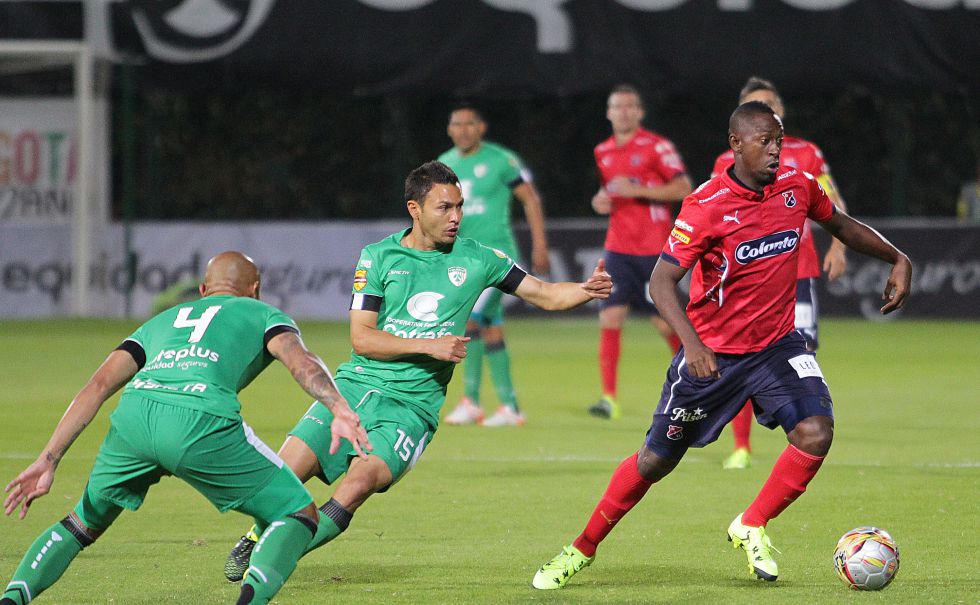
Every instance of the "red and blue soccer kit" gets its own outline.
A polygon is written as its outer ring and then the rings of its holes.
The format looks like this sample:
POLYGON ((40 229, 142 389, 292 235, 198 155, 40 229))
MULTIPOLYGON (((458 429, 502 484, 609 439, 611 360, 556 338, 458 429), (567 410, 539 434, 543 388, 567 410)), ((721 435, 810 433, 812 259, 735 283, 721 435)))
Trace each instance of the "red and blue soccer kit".
MULTIPOLYGON (((817 300, 815 295, 813 279, 820 276, 821 269, 817 251, 812 236, 811 226, 809 222, 805 224, 799 247, 797 278, 797 297, 795 326, 807 340, 809 348, 815 351, 818 346, 817 317, 817 300)), ((820 148, 811 142, 795 137, 785 136, 780 156, 780 164, 810 173, 829 195, 836 195, 836 186, 820 148)), ((730 149, 716 158, 711 177, 718 176, 735 163, 733 153, 730 149)))
POLYGON ((664 184, 687 172, 682 160, 671 140, 644 129, 639 129, 629 141, 619 147, 614 136, 595 146, 594 153, 602 184, 613 200, 604 247, 606 268, 616 284, 609 298, 599 302, 601 308, 626 305, 651 313, 655 311, 647 290, 649 277, 671 229, 672 215, 669 204, 637 198, 623 197, 608 189, 607 185, 616 177, 626 177, 633 183, 648 187, 664 184))
POLYGON ((702 447, 713 441, 749 397, 754 401, 759 422, 771 428, 781 424, 788 432, 802 419, 813 415, 833 416, 830 394, 813 354, 807 351, 803 337, 794 330, 797 259, 806 218, 827 222, 833 215, 835 207, 811 174, 782 165, 774 182, 759 193, 744 187, 728 170, 710 180, 685 199, 660 259, 693 270, 687 314, 703 343, 716 352, 721 378, 694 378, 686 367, 683 348, 673 359, 646 443, 657 455, 679 459, 688 447, 702 447))

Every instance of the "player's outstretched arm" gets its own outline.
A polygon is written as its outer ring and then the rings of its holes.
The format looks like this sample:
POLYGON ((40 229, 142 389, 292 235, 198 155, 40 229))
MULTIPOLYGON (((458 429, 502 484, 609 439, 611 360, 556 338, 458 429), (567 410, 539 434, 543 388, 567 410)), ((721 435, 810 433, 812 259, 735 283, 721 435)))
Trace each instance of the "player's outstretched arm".
POLYGON ((887 314, 903 306, 911 290, 912 266, 909 258, 875 230, 838 210, 831 219, 820 224, 830 233, 850 248, 864 254, 878 258, 893 265, 881 299, 886 302, 881 308, 882 314, 887 314))
POLYGON ((352 309, 349 313, 350 321, 350 335, 354 352, 359 355, 381 361, 393 360, 413 355, 426 355, 442 361, 458 363, 466 356, 466 343, 471 338, 448 335, 433 339, 402 338, 390 333, 377 329, 377 312, 352 309))
POLYGON ((330 454, 336 453, 341 438, 348 439, 360 457, 368 458, 363 449, 373 450, 364 428, 360 424, 360 417, 350 408, 348 403, 338 391, 329 371, 320 358, 306 348, 300 336, 293 332, 283 332, 272 338, 267 345, 269 352, 289 369, 295 381, 309 394, 331 411, 334 418, 331 424, 331 437, 330 454))
POLYGON ((19 519, 25 517, 33 501, 49 492, 58 465, 70 447, 99 411, 103 403, 131 379, 140 368, 129 352, 115 349, 106 359, 72 401, 37 460, 28 467, 6 486, 7 496, 4 503, 4 512, 8 516, 22 503, 19 519))
POLYGON ((660 315, 673 329, 684 345, 684 356, 690 373, 699 378, 720 377, 714 352, 704 345, 680 304, 677 295, 677 285, 687 272, 687 269, 659 259, 651 276, 649 288, 651 297, 660 315))
POLYGON ((583 283, 565 282, 559 282, 555 283, 543 281, 529 274, 525 276, 514 292, 516 296, 542 309, 552 311, 572 309, 593 299, 603 299, 608 297, 612 289, 612 279, 605 270, 604 261, 600 259, 591 276, 583 283))
MULTIPOLYGON (((833 281, 840 277, 845 272, 847 263, 846 256, 846 248, 840 240, 835 238, 831 240, 830 246, 824 258, 822 267, 829 281, 833 281)), ((846 213, 847 207, 831 175, 826 172, 816 179, 836 207, 846 213)))

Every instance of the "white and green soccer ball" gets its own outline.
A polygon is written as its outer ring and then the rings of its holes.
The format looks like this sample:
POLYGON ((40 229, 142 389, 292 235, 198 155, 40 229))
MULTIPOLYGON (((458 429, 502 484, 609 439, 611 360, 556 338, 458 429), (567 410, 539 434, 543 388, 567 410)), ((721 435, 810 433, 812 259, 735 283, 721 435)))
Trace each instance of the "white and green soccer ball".
POLYGON ((854 590, 880 590, 888 586, 898 572, 900 560, 898 547, 894 539, 884 530, 870 526, 861 526, 846 533, 838 541, 834 556, 834 565, 838 575, 845 585, 854 590))

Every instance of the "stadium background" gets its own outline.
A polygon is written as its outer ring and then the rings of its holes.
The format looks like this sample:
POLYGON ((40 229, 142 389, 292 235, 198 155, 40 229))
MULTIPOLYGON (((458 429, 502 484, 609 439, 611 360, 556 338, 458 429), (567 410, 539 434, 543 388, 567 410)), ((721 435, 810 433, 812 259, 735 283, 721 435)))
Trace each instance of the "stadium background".
MULTIPOLYGON (((482 104, 491 127, 488 137, 520 152, 542 193, 557 256, 582 258, 561 235, 570 229, 594 251, 606 221, 593 215, 588 202, 597 185, 591 148, 610 133, 604 103, 611 85, 631 81, 645 94, 648 126, 675 141, 696 184, 707 178, 714 157, 726 147, 726 121, 746 76, 772 78, 786 98, 788 131, 821 144, 852 214, 871 219, 887 235, 920 244, 912 258, 932 275, 927 291, 938 299, 913 301, 912 316, 980 317, 970 297, 980 291, 980 231, 952 223, 960 186, 976 175, 980 146, 979 8, 974 0, 720 0, 716 3, 673 0, 593 0, 517 2, 506 0, 336 0, 326 4, 267 0, 73 1, 0 3, 0 43, 6 40, 83 40, 95 55, 95 89, 108 117, 102 219, 110 229, 85 236, 98 242, 90 269, 73 249, 51 251, 71 237, 30 224, 21 230, 7 218, 13 203, 0 210, 7 248, 0 244, 0 314, 25 317, 68 314, 141 316, 149 311, 147 300, 203 267, 177 258, 154 279, 151 261, 168 253, 151 239, 197 247, 185 257, 199 259, 213 252, 186 236, 203 221, 223 230, 270 220, 318 227, 352 219, 365 239, 404 220, 401 186, 407 171, 451 146, 444 129, 451 104, 462 97, 482 104), (104 290, 78 306, 72 273, 104 290)), ((0 97, 26 99, 73 94, 72 69, 54 69, 42 60, 34 67, 0 68, 0 97)), ((302 232, 294 237, 334 260, 326 271, 331 277, 357 254, 302 232)), ((829 314, 858 314, 862 300, 848 287, 829 292, 829 314)), ((341 318, 344 306, 335 300, 325 314, 287 307, 302 316, 341 318)), ((9 136, 0 193, 13 189, 9 136)), ((571 261, 557 278, 576 278, 584 269, 571 261)), ((272 259, 272 263, 290 267, 295 259, 272 259)), ((321 283, 324 277, 312 274, 303 283, 321 283)))

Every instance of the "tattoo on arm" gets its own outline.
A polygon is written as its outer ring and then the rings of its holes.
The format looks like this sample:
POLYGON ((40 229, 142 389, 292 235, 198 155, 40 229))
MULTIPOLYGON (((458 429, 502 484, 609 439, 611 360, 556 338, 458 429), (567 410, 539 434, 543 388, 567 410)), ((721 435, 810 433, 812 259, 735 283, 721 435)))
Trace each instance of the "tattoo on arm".
POLYGON ((310 395, 319 401, 332 411, 336 405, 339 397, 332 379, 327 371, 322 367, 317 358, 304 347, 298 339, 288 339, 283 348, 282 357, 287 358, 294 354, 301 358, 300 363, 290 369, 295 381, 310 395))

